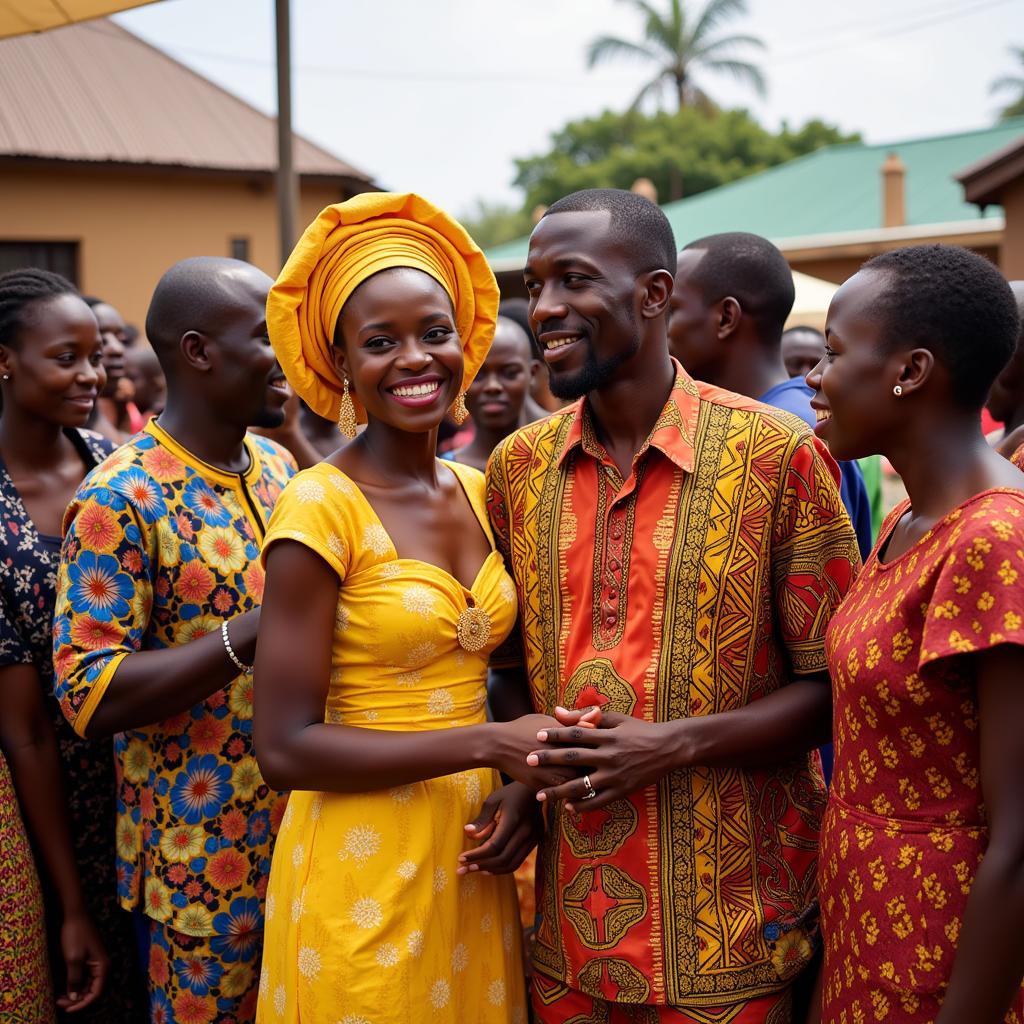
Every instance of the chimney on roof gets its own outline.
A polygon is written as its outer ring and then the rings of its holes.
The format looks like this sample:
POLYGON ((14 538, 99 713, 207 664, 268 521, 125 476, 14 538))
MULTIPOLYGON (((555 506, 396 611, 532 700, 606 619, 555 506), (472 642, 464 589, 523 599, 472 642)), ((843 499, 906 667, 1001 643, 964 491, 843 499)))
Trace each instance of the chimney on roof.
POLYGON ((883 196, 883 227, 898 227, 906 224, 906 203, 905 190, 906 166, 896 152, 890 152, 881 167, 883 196))

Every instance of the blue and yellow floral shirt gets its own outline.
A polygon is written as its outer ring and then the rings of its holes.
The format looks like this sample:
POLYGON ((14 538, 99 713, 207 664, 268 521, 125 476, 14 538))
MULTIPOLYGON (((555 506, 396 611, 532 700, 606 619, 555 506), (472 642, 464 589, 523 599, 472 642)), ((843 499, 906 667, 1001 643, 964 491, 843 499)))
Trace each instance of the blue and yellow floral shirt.
MULTIPOLYGON (((122 659, 134 652, 185 645, 262 603, 264 578, 258 553, 276 498, 296 469, 291 456, 272 442, 251 434, 245 441, 252 461, 245 474, 228 473, 206 464, 182 447, 154 421, 87 475, 66 512, 54 628, 55 691, 65 716, 82 736, 122 659)), ((262 928, 262 902, 270 869, 272 840, 284 808, 284 795, 270 789, 261 778, 252 748, 252 677, 246 674, 174 718, 116 735, 115 744, 118 787, 116 838, 119 899, 125 909, 141 908, 147 915, 191 936, 213 936, 226 957, 246 946, 262 928)))

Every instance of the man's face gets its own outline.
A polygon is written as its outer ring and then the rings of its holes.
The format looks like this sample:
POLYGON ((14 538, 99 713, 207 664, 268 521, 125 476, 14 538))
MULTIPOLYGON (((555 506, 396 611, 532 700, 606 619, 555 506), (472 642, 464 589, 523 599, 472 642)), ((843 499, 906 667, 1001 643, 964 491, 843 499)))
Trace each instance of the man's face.
POLYGON ((120 313, 113 307, 106 303, 98 303, 93 308, 103 344, 103 361, 107 379, 103 392, 105 396, 111 397, 118 393, 118 385, 126 373, 125 359, 126 353, 126 324, 120 313))
POLYGON ((638 305, 641 288, 625 245, 610 238, 611 213, 606 211, 560 212, 543 217, 531 236, 528 261, 524 276, 529 296, 529 316, 550 374, 550 389, 555 396, 565 399, 576 399, 613 381, 620 367, 634 356, 640 348, 638 305))
POLYGON ((216 327, 207 334, 218 356, 210 359, 212 371, 209 383, 225 411, 246 426, 279 427, 284 419, 283 406, 289 395, 284 375, 277 363, 267 332, 265 309, 271 279, 255 268, 245 268, 228 274, 225 305, 216 327))
POLYGON ((825 350, 825 339, 817 330, 795 328, 783 333, 781 344, 781 354, 787 374, 791 377, 804 377, 820 362, 825 350))
POLYGON ((671 299, 668 329, 670 349, 673 355, 693 377, 714 383, 720 357, 720 350, 717 330, 720 318, 717 305, 709 305, 701 290, 693 281, 696 269, 706 253, 699 249, 688 249, 679 253, 674 286, 671 299))

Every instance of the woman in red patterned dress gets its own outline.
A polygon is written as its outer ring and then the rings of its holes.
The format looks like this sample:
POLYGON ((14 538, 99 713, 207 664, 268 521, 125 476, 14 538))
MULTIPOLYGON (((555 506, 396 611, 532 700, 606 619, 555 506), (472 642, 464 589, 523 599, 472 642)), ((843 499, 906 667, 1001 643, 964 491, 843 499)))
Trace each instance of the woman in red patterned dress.
POLYGON ((822 835, 819 872, 825 954, 821 1018, 828 1024, 881 1021, 891 1024, 1024 1022, 1024 616, 1024 473, 990 449, 980 431, 980 411, 988 388, 1014 349, 1018 320, 1012 293, 993 265, 964 249, 934 245, 898 250, 875 258, 837 291, 828 313, 826 356, 807 376, 819 417, 816 430, 838 460, 882 453, 905 480, 909 497, 889 515, 860 576, 829 625, 827 644, 834 691, 835 772, 822 835))

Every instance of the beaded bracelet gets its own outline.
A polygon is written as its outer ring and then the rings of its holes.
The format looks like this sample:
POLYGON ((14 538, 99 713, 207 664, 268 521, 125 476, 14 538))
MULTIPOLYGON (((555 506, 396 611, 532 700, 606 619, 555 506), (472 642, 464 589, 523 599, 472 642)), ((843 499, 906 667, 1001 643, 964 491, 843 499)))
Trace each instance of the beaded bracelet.
POLYGON ((241 661, 234 651, 229 638, 228 631, 228 623, 226 619, 221 626, 221 635, 225 649, 230 659, 242 674, 251 674, 253 671, 253 665, 247 665, 241 661))

